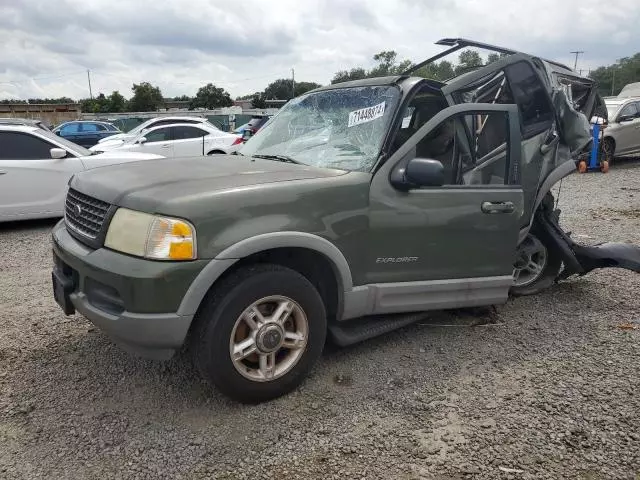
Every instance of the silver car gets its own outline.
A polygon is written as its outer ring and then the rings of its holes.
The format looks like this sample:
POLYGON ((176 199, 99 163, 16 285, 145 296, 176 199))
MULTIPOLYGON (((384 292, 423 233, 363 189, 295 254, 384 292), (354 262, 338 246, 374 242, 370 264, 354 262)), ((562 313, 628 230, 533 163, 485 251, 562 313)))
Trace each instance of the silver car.
POLYGON ((640 155, 640 97, 622 98, 624 97, 609 97, 604 99, 605 104, 608 112, 608 123, 603 133, 604 139, 603 148, 607 155, 610 161, 615 157, 627 157, 640 155))

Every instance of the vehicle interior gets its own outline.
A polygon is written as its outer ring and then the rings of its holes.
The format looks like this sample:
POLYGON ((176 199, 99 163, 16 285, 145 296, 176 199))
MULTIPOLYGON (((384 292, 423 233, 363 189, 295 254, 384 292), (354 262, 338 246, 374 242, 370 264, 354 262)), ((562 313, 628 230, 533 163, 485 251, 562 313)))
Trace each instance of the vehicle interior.
MULTIPOLYGON (((446 185, 481 184, 503 184, 505 179, 507 154, 507 124, 503 114, 494 113, 489 115, 464 115, 446 120, 420 140, 410 152, 402 158, 395 170, 401 169, 413 158, 435 159, 441 162, 444 168, 446 185)), ((447 103, 439 89, 425 82, 406 106, 402 118, 402 123, 394 139, 389 153, 393 154, 412 136, 440 111, 448 107, 447 103)), ((499 101, 509 96, 508 87, 503 77, 499 81, 493 80, 472 92, 461 93, 467 102, 508 103, 499 101)))

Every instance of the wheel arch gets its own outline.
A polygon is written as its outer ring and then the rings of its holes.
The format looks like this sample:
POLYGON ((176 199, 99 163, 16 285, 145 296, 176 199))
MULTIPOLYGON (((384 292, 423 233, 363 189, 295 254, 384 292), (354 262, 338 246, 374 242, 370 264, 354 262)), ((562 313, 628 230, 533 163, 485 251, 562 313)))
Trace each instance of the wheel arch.
POLYGON ((567 161, 550 172, 538 190, 535 202, 530 213, 530 219, 528 224, 520 230, 518 242, 518 246, 524 240, 531 229, 535 218, 535 214, 546 195, 550 192, 554 185, 562 179, 574 172, 576 167, 575 163, 573 160, 567 161))
MULTIPOLYGON (((300 232, 273 232, 248 238, 228 247, 211 260, 192 282, 187 291, 178 309, 178 315, 195 315, 207 294, 221 277, 238 268, 249 263, 270 261, 293 268, 304 275, 296 261, 311 256, 323 261, 330 269, 335 285, 335 316, 340 318, 344 303, 344 292, 350 291, 353 286, 352 276, 347 260, 339 249, 331 242, 317 235, 300 232), (293 262, 284 259, 294 257, 293 262)), ((329 295, 334 293, 329 286, 331 293, 321 292, 321 295, 329 295)))

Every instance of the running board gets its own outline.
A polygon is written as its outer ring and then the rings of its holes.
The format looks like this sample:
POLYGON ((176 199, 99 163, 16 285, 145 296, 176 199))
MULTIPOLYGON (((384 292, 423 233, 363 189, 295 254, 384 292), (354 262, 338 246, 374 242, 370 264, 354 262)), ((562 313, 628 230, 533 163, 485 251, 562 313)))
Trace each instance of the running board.
POLYGON ((426 318, 428 314, 424 312, 418 313, 389 315, 370 316, 333 324, 328 327, 330 339, 338 346, 343 347, 371 339, 417 322, 426 318))

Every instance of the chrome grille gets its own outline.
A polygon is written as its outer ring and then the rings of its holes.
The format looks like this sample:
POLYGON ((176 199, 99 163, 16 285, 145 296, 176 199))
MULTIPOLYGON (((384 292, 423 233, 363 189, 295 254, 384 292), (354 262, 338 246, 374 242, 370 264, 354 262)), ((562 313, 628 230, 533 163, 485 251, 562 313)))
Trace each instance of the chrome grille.
POLYGON ((100 233, 106 216, 111 205, 70 188, 67 194, 65 208, 65 221, 67 226, 74 231, 89 239, 96 239, 100 233))

